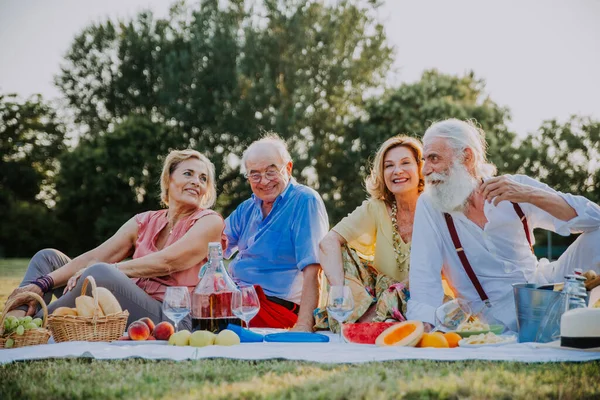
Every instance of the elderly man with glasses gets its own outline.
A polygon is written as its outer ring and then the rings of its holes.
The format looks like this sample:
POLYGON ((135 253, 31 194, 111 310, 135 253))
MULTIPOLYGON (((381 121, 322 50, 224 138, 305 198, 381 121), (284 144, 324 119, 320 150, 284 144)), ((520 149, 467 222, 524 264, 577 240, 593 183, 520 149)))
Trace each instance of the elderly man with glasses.
POLYGON ((260 299, 260 312, 250 321, 253 327, 293 328, 293 330, 311 332, 314 325, 313 311, 318 304, 319 243, 328 231, 328 217, 322 200, 316 191, 298 183, 291 176, 293 163, 284 141, 276 135, 271 134, 251 144, 242 156, 242 168, 254 194, 241 204, 225 221, 228 244, 225 254, 229 258, 237 251, 236 255, 229 265, 229 270, 235 280, 241 283, 255 285, 260 299))

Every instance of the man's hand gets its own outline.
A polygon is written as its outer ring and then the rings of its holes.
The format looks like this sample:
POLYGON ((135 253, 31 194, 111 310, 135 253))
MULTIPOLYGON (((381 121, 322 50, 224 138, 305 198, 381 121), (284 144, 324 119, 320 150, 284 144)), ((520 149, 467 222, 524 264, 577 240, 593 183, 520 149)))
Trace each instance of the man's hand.
POLYGON ((480 185, 479 190, 485 201, 492 201, 496 207, 501 201, 510 201, 516 203, 528 203, 545 211, 553 217, 563 221, 569 221, 578 215, 573 207, 557 193, 517 182, 507 176, 501 176, 489 179, 480 185))
POLYGON ((313 312, 317 306, 319 295, 319 284, 318 275, 321 270, 320 264, 312 264, 305 267, 302 273, 304 279, 300 306, 297 323, 291 330, 297 332, 313 332, 314 322, 313 312))
POLYGON ((63 294, 64 294, 73 289, 76 285, 79 278, 83 273, 86 269, 87 268, 82 268, 73 275, 68 281, 63 292, 63 294))
POLYGON ((518 203, 525 203, 530 202, 530 197, 533 191, 538 191, 534 187, 522 184, 515 181, 506 176, 500 176, 491 178, 482 183, 479 189, 483 196, 485 201, 492 202, 496 206, 502 201, 508 201, 518 203))
MULTIPOLYGON (((30 297, 22 297, 15 301, 7 312, 15 309, 20 306, 27 305, 28 309, 25 315, 33 316, 37 309, 37 301, 30 297)), ((25 286, 17 288, 11 293, 6 302, 13 300, 14 301, 16 296, 21 293, 28 292, 32 292, 37 294, 41 297, 43 296, 43 292, 36 284, 30 284, 25 286)))
POLYGON ((313 324, 305 323, 299 321, 294 327, 289 330, 292 332, 307 332, 311 333, 314 332, 313 325, 314 327, 314 322, 313 324))

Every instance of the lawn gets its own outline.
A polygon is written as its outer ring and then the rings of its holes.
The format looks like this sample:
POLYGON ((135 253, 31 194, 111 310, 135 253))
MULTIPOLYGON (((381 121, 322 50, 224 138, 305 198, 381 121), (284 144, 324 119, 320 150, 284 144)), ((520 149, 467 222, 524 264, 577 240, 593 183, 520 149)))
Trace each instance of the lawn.
POLYGON ((4 304, 13 289, 19 285, 23 277, 29 261, 25 259, 0 259, 0 304, 4 309, 4 304))
MULTIPOLYGON (((408 361, 335 365, 277 360, 255 362, 219 359, 180 362, 135 360, 101 361, 85 359, 65 359, 16 363, 0 366, 0 399, 63 399, 171 398, 184 399, 207 398, 241 399, 290 398, 294 399, 315 398, 330 399, 377 398, 507 398, 563 398, 600 398, 600 362, 547 364, 532 364, 472 361, 460 362, 408 361)), ((0 260, 0 303, 4 302, 13 286, 19 283, 27 264, 26 260, 0 260)))

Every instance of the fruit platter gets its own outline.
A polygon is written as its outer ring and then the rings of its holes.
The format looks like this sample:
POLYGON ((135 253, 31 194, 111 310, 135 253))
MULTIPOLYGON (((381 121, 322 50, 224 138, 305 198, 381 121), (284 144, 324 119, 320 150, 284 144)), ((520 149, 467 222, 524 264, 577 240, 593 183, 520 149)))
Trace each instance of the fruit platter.
POLYGON ((488 346, 494 347, 517 343, 517 337, 514 335, 498 335, 490 331, 490 332, 473 335, 464 338, 459 341, 459 347, 469 347, 474 348, 488 346))
POLYGON ((499 324, 492 324, 490 325, 477 320, 466 322, 458 326, 455 332, 459 335, 464 338, 477 335, 484 334, 491 332, 497 335, 501 334, 504 330, 504 326, 499 324))

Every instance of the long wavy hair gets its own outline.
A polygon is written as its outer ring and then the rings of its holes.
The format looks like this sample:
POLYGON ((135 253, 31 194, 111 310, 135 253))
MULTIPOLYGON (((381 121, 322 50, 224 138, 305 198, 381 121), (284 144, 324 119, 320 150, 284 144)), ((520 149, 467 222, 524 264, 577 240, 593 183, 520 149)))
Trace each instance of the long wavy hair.
POLYGON ((423 150, 421 142, 418 139, 404 135, 397 135, 385 141, 378 150, 373 161, 371 171, 365 182, 366 189, 372 198, 382 200, 389 204, 393 203, 394 195, 390 192, 385 183, 383 172, 384 168, 383 164, 387 152, 396 147, 405 147, 411 150, 417 163, 419 177, 418 192, 421 193, 424 189, 425 182, 422 170, 423 168, 423 150))

